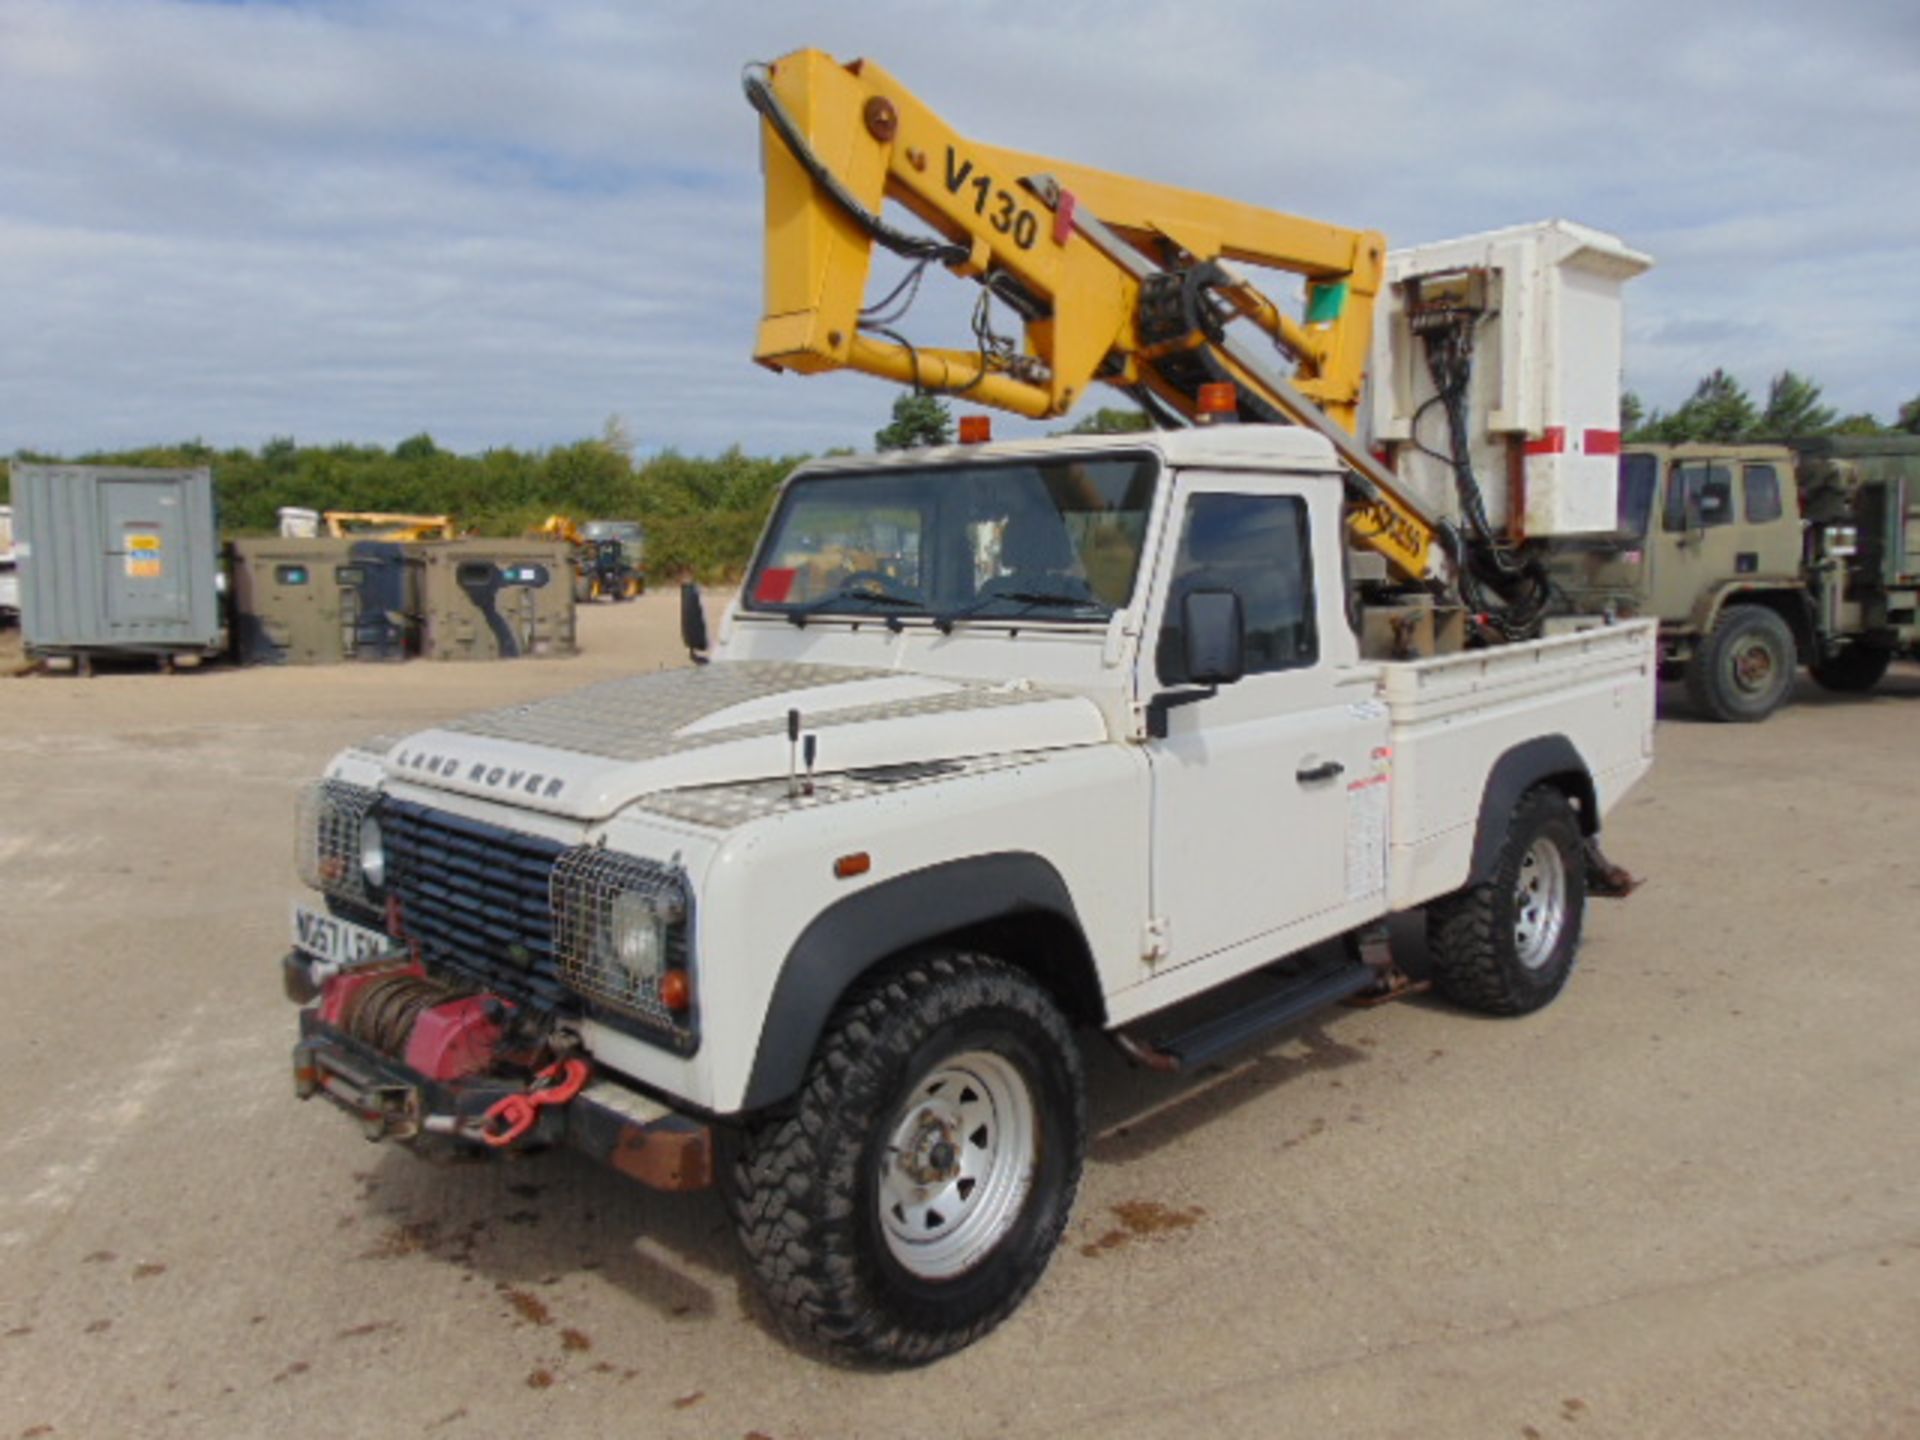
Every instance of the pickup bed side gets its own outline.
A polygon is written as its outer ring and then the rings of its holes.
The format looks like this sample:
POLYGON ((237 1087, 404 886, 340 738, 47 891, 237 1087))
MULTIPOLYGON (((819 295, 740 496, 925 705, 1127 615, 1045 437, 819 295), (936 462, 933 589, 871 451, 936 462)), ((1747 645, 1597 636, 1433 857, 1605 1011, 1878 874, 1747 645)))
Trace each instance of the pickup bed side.
MULTIPOLYGON (((1501 843, 1516 791, 1569 774, 1566 754, 1576 757, 1591 785, 1593 814, 1581 813, 1582 829, 1592 835, 1613 802, 1651 767, 1657 661, 1657 624, 1640 620, 1517 645, 1383 667, 1382 692, 1392 716, 1393 770, 1388 895, 1393 909, 1417 907, 1480 879, 1501 843)), ((1579 785, 1566 781, 1570 799, 1584 802, 1579 785)))

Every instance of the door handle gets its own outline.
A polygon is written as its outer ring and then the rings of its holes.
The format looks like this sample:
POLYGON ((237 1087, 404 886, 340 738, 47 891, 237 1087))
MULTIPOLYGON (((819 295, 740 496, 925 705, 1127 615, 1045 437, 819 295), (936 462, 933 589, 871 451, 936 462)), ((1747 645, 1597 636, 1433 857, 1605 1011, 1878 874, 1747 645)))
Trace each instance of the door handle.
POLYGON ((1337 761, 1328 761, 1319 765, 1296 771, 1296 780, 1303 785, 1331 780, 1344 773, 1344 765, 1337 761))

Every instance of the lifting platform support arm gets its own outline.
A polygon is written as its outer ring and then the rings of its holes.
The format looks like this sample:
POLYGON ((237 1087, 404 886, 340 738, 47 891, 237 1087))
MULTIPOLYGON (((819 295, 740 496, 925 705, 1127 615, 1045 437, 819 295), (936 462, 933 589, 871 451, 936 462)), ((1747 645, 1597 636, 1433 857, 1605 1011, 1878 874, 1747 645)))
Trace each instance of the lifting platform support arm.
POLYGON ((807 50, 748 72, 747 94, 761 114, 766 196, 766 296, 754 358, 771 369, 807 373, 851 369, 1035 418, 1065 416, 1098 380, 1122 388, 1165 423, 1193 418, 1203 383, 1232 383, 1244 421, 1302 424, 1329 438, 1347 469, 1355 541, 1382 554, 1401 581, 1431 582, 1444 564, 1433 525, 1353 436, 1386 254, 1384 237, 971 141, 959 134, 880 66, 807 50), (977 310, 973 348, 916 347, 892 331, 865 299, 876 244, 917 265, 938 264, 983 286, 1023 321, 1020 346, 997 337, 977 310), (1239 263, 1287 272, 1304 281, 1305 306, 1298 319, 1282 310, 1236 268, 1239 263), (906 234, 882 218, 890 199, 935 232, 906 234))

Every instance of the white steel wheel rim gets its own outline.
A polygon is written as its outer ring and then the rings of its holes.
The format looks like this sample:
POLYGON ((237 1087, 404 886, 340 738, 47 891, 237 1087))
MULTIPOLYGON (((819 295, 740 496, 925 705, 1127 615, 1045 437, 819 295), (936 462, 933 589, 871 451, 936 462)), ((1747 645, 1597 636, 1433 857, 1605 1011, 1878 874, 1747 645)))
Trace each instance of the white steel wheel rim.
POLYGON ((1515 890, 1514 936, 1516 953, 1521 963, 1529 969, 1539 969, 1552 957, 1565 923, 1567 903, 1567 871, 1560 848, 1547 836, 1537 838, 1522 859, 1515 890))
POLYGON ((1015 1225, 1032 1187, 1038 1158, 1038 1130, 1031 1090, 1018 1069, 1000 1055, 974 1050, 950 1058, 916 1082, 896 1118, 879 1162, 878 1199, 882 1229, 890 1255, 913 1275, 942 1281, 960 1275, 981 1261, 1015 1225))

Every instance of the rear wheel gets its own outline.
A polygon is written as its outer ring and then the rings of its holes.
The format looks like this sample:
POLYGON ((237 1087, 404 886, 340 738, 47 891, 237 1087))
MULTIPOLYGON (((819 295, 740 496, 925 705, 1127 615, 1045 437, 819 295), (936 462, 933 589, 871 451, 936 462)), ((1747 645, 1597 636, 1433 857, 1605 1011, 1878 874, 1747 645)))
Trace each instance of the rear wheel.
POLYGON ((1795 679, 1796 649, 1793 635, 1785 620, 1771 608, 1748 604, 1727 607, 1690 661, 1686 677, 1689 695, 1696 709, 1711 719, 1728 722, 1756 722, 1765 719, 1789 697, 1795 679))
POLYGON ((1434 904, 1428 908, 1428 939, 1436 988, 1454 1003, 1490 1014, 1518 1015, 1542 1008, 1559 994, 1570 975, 1578 949, 1586 895, 1583 841, 1577 817, 1563 794, 1545 787, 1527 791, 1516 807, 1491 878, 1434 904))
POLYGON ((1859 693, 1873 689, 1885 675, 1894 655, 1889 648, 1855 643, 1845 646, 1826 659, 1815 662, 1809 669, 1817 684, 1830 691, 1845 693, 1859 693))
POLYGON ((1086 1125, 1079 1054, 1072 1032, 1046 992, 1022 971, 985 955, 953 954, 925 959, 886 977, 844 1003, 821 1043, 794 1114, 766 1121, 748 1132, 727 1172, 729 1204, 759 1290, 790 1333, 848 1359, 895 1364, 923 1364, 970 1344, 1008 1317, 1043 1273, 1068 1218, 1082 1163, 1086 1125))

